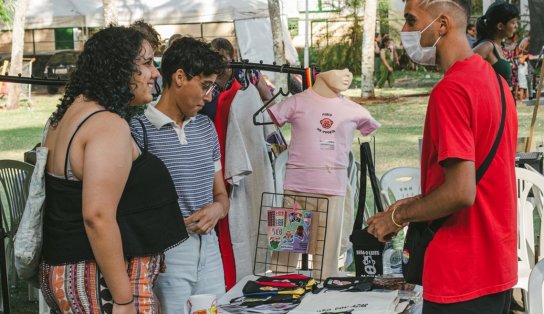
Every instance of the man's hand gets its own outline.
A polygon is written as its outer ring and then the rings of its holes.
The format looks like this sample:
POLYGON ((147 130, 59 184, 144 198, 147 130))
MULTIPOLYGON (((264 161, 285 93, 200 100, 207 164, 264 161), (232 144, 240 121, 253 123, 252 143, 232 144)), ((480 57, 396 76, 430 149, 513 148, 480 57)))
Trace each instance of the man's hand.
POLYGON ((374 216, 369 218, 367 222, 368 226, 367 231, 371 234, 375 236, 378 240, 384 242, 390 239, 392 235, 396 234, 399 230, 403 228, 405 224, 400 222, 396 217, 394 222, 393 219, 393 214, 397 214, 393 211, 396 207, 396 211, 400 210, 403 207, 407 206, 415 201, 421 197, 418 196, 400 200, 389 207, 383 212, 377 212, 374 216), (401 224, 401 228, 394 223, 401 224))
POLYGON ((214 228, 220 218, 221 219, 224 215, 224 210, 222 206, 219 202, 214 202, 206 206, 195 212, 184 220, 187 227, 190 231, 195 233, 202 234, 208 234, 214 228))

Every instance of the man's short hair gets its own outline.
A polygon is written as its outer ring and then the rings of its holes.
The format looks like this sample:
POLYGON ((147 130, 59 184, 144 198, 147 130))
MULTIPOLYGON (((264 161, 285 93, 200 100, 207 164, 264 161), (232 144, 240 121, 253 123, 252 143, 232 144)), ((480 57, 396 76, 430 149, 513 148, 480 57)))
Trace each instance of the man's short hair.
POLYGON ((467 24, 468 22, 469 17, 470 19, 471 13, 472 1, 470 0, 422 0, 422 5, 426 7, 437 5, 443 5, 452 6, 457 8, 464 13, 466 19, 467 24))

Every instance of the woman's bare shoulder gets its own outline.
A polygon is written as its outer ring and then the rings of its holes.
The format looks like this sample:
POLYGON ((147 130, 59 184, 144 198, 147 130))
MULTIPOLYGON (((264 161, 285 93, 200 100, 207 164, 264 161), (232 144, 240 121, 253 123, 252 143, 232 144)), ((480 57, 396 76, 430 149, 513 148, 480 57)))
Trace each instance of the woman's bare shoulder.
POLYGON ((493 49, 493 44, 489 41, 486 41, 482 42, 473 48, 473 52, 476 53, 477 53, 483 57, 485 59, 492 53, 493 49))

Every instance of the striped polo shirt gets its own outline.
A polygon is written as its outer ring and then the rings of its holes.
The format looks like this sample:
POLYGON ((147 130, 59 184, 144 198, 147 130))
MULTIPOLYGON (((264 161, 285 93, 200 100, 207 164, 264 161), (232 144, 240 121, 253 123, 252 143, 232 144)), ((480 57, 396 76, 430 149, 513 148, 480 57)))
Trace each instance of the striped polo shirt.
POLYGON ((141 120, 146 128, 148 140, 148 151, 161 159, 167 167, 174 182, 178 196, 178 203, 184 217, 188 217, 193 212, 213 202, 213 192, 214 176, 216 172, 221 170, 219 145, 217 136, 214 126, 208 117, 198 114, 194 117, 186 119, 180 128, 175 122, 152 105, 149 105, 144 113, 132 119, 131 124, 132 133, 137 143, 143 148, 143 130, 137 119, 141 120))

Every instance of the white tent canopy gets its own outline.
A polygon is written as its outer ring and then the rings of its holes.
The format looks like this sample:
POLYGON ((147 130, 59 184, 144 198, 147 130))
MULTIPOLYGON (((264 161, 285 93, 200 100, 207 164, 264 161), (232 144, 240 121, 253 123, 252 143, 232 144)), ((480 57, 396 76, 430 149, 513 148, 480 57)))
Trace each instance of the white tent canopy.
MULTIPOLYGON (((272 47, 272 35, 268 13, 268 0, 120 0, 116 0, 117 8, 118 24, 127 25, 137 20, 142 19, 153 25, 170 25, 196 23, 227 22, 235 22, 236 35, 242 58, 255 62, 262 60, 266 63, 272 63, 274 59, 272 47)), ((104 26, 103 0, 30 0, 26 16, 25 29, 65 28, 78 27, 99 27, 104 26)), ((297 61, 297 54, 289 37, 285 20, 283 28, 287 59, 294 65, 297 61)), ((0 29, 8 28, 0 23, 0 29)), ((273 81, 273 73, 269 73, 269 77, 273 81)))
MULTIPOLYGON (((117 0, 117 7, 119 23, 123 25, 129 24, 139 19, 143 19, 154 25, 159 25, 229 21, 268 16, 268 5, 266 0, 246 0, 242 1, 224 0, 117 0)), ((105 25, 102 0, 31 0, 26 15, 26 29, 73 27, 99 27, 105 25)))

